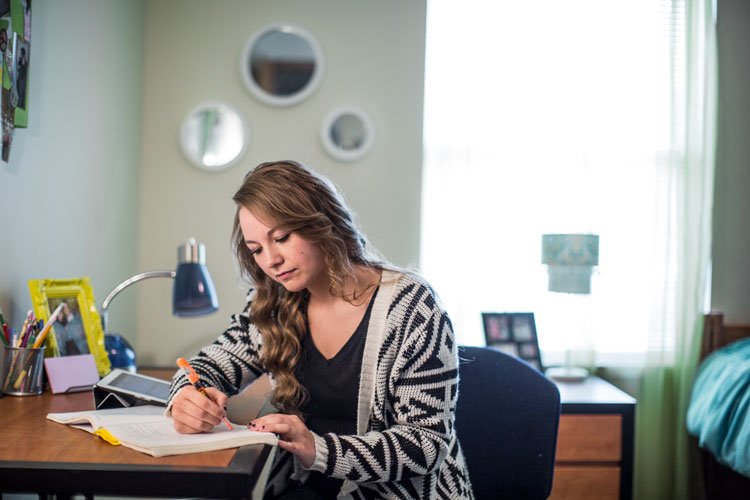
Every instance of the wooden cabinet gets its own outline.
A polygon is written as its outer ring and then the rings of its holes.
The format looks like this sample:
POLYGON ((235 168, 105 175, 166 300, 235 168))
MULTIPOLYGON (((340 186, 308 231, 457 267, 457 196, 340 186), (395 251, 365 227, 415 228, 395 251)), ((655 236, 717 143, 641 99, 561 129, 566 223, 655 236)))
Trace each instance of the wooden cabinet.
POLYGON ((557 383, 561 395, 562 411, 558 436, 555 473, 550 500, 628 500, 632 499, 633 441, 635 400, 599 377, 590 377, 582 382, 557 383))

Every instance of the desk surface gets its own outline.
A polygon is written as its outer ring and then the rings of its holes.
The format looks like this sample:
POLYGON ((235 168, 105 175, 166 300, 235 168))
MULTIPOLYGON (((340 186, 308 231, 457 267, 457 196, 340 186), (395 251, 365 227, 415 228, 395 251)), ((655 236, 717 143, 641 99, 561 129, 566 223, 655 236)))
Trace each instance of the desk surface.
POLYGON ((611 405, 634 405, 636 401, 635 399, 611 384, 596 376, 590 376, 579 382, 555 382, 560 392, 561 400, 563 407, 571 405, 582 404, 611 405))
POLYGON ((4 396, 0 401, 0 492, 38 492, 73 494, 102 494, 109 495, 234 498, 250 497, 256 481, 271 450, 270 446, 258 445, 217 451, 162 457, 153 457, 122 446, 112 446, 95 436, 67 425, 56 423, 46 419, 47 413, 89 410, 94 408, 93 393, 89 391, 69 395, 45 393, 39 396, 4 396))

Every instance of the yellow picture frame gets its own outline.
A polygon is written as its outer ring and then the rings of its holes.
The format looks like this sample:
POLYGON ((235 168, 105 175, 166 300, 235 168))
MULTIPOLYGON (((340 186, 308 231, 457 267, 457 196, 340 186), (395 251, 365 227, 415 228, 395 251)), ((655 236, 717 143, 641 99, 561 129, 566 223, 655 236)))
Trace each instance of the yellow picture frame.
POLYGON ((53 325, 45 341, 47 348, 45 352, 46 356, 54 357, 75 354, 84 354, 88 353, 93 354, 99 375, 103 376, 111 371, 110 361, 105 348, 103 331, 99 314, 96 309, 93 292, 89 278, 29 280, 28 284, 31 296, 34 315, 45 322, 56 320, 49 317, 59 304, 65 302, 66 320, 63 326, 61 315, 57 315, 61 320, 53 325), (55 332, 56 327, 61 331, 55 332), (83 337, 85 333, 85 344, 83 337))

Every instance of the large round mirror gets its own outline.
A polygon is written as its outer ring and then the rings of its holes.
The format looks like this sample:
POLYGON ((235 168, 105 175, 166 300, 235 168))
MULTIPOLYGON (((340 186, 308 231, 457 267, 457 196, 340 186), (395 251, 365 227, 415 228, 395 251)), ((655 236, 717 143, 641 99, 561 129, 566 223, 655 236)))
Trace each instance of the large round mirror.
POLYGON ((199 105, 189 112, 183 120, 180 132, 180 145, 185 156, 195 166, 210 171, 218 171, 227 168, 239 160, 246 150, 249 142, 249 128, 246 121, 241 113, 226 103, 215 101, 210 101, 199 105))
POLYGON ((370 150, 374 142, 375 131, 372 120, 364 110, 353 107, 343 107, 335 110, 327 115, 323 121, 320 132, 321 141, 328 154, 341 161, 353 161, 361 158, 370 150))
POLYGON ((240 56, 240 73, 244 84, 255 97, 268 104, 278 106, 285 106, 298 103, 310 96, 320 84, 324 69, 324 59, 321 47, 313 35, 300 27, 289 24, 275 24, 263 28, 251 36, 245 44, 240 56))

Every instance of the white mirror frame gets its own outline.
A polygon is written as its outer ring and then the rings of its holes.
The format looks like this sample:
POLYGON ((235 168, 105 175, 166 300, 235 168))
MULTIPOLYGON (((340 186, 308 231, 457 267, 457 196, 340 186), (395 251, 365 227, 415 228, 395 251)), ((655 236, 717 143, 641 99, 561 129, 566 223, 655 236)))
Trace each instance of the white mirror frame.
POLYGON ((230 167, 239 161, 244 155, 249 147, 250 137, 250 129, 248 121, 240 111, 229 103, 221 101, 214 100, 212 101, 205 101, 199 104, 188 112, 183 119, 180 127, 179 140, 180 148, 183 154, 191 164, 203 170, 211 172, 216 172, 224 170, 230 167), (242 144, 239 152, 230 160, 220 165, 207 165, 196 155, 189 123, 190 119, 196 114, 222 106, 235 114, 242 124, 242 144))
POLYGON ((239 62, 240 75, 244 84, 248 91, 261 101, 272 106, 289 106, 303 101, 313 94, 321 84, 325 68, 325 57, 321 46, 316 37, 308 31, 296 25, 289 23, 275 23, 263 27, 250 36, 241 50, 239 62), (296 93, 291 95, 279 96, 270 93, 260 86, 253 77, 248 62, 255 45, 261 37, 271 31, 277 30, 294 34, 300 37, 310 45, 315 59, 315 65, 312 76, 306 86, 296 93))
POLYGON ((343 107, 332 110, 323 120, 320 130, 320 138, 324 148, 331 156, 338 160, 345 162, 351 162, 360 159, 368 153, 374 144, 375 138, 375 128, 372 120, 369 114, 360 108, 354 107, 343 107), (353 115, 361 121, 363 128, 364 137, 362 142, 357 149, 344 149, 334 142, 331 136, 331 129, 336 121, 344 115, 353 115))

